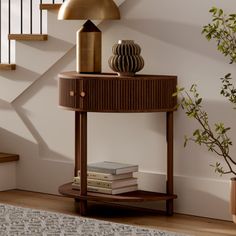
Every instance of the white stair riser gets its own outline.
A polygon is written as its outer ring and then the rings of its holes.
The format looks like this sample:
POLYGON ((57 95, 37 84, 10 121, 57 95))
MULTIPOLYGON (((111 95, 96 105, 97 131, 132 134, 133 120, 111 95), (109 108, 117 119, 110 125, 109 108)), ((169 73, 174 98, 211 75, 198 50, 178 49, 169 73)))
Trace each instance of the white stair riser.
POLYGON ((0 191, 6 191, 4 190, 15 189, 16 187, 16 163, 14 162, 10 162, 8 163, 0 163, 0 191))

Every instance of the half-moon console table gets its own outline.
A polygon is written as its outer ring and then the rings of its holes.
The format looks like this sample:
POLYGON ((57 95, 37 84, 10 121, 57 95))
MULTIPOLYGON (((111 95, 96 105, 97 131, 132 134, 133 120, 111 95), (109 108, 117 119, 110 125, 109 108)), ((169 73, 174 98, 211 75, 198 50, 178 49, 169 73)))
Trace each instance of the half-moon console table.
POLYGON ((82 74, 74 72, 64 72, 59 75, 59 105, 63 108, 75 111, 75 169, 74 174, 77 175, 78 170, 80 170, 81 176, 81 191, 73 190, 70 182, 59 187, 59 192, 63 195, 74 198, 79 201, 80 207, 80 214, 85 216, 87 207, 87 201, 114 202, 132 202, 153 201, 166 200, 166 215, 173 215, 173 199, 178 198, 173 192, 173 113, 176 109, 177 99, 171 95, 176 91, 177 80, 177 76, 149 75, 137 75, 134 77, 120 77, 114 74, 82 74), (161 193, 149 192, 140 190, 118 195, 111 195, 91 192, 87 192, 87 112, 166 112, 166 129, 167 151, 167 164, 166 193, 161 193))

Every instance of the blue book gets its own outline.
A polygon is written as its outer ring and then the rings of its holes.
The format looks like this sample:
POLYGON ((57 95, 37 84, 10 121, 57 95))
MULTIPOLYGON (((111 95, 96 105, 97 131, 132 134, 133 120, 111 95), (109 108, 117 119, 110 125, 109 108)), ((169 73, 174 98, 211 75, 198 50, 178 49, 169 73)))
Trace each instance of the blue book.
POLYGON ((137 172, 138 170, 138 165, 129 164, 113 162, 105 161, 101 162, 93 163, 88 164, 87 170, 89 171, 101 173, 107 173, 116 175, 117 174, 121 174, 133 172, 137 172))

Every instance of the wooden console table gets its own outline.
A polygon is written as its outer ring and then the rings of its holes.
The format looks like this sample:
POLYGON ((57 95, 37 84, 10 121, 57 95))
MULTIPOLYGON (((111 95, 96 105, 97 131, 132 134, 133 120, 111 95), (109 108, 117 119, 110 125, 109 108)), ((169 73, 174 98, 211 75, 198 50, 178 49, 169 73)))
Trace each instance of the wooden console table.
POLYGON ((132 202, 153 201, 166 200, 166 215, 173 215, 173 199, 178 198, 173 192, 173 113, 178 100, 171 95, 176 91, 177 80, 177 76, 149 75, 137 75, 134 77, 120 77, 114 74, 81 74, 74 72, 66 72, 59 75, 59 105, 63 108, 75 111, 75 168, 74 173, 76 177, 79 169, 81 173, 81 191, 73 190, 70 182, 59 187, 59 192, 63 195, 79 200, 81 215, 86 215, 87 201, 114 202, 132 202), (166 112, 166 124, 167 154, 167 168, 166 193, 157 193, 138 190, 133 192, 116 195, 103 194, 91 192, 87 192, 87 112, 166 112))

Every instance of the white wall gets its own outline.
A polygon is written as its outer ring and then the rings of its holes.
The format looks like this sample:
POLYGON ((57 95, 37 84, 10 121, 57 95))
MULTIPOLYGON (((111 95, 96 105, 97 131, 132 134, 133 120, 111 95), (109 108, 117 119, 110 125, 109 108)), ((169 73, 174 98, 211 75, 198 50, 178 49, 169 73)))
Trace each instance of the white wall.
MULTIPOLYGON (((56 22, 56 13, 48 13, 49 21, 48 32, 52 39, 47 43, 17 43, 16 63, 21 65, 21 77, 17 79, 17 72, 8 72, 16 74, 2 74, 0 85, 5 90, 0 93, 0 104, 1 112, 0 121, 1 129, 0 136, 1 140, 0 147, 2 151, 8 151, 21 154, 21 159, 17 166, 17 188, 43 192, 56 193, 58 185, 71 180, 73 172, 73 156, 74 144, 73 140, 74 116, 72 112, 64 111, 57 108, 58 101, 57 74, 61 71, 75 69, 75 50, 73 43, 75 30, 82 22, 56 22), (24 57, 23 52, 29 56, 24 57)), ((112 45, 120 39, 134 39, 142 48, 142 54, 145 60, 145 67, 141 73, 178 75, 179 86, 189 87, 193 83, 197 83, 204 100, 205 107, 209 112, 211 121, 222 121, 231 126, 232 130, 236 129, 234 120, 235 114, 231 107, 219 94, 220 86, 219 78, 229 72, 236 74, 235 66, 228 64, 228 60, 218 53, 214 44, 207 42, 201 34, 202 25, 209 23, 210 17, 208 10, 213 6, 222 7, 228 13, 234 12, 235 6, 235 0, 224 0, 126 0, 121 7, 122 20, 118 21, 107 21, 100 24, 100 28, 103 32, 103 71, 110 71, 107 64, 112 45)), ((88 141, 88 155, 89 161, 110 160, 124 162, 137 163, 140 167, 140 188, 150 190, 163 190, 165 185, 163 174, 166 170, 165 127, 165 115, 161 113, 147 114, 95 114, 89 114, 88 141)), ((231 219, 228 208, 229 190, 229 176, 218 177, 209 165, 215 162, 216 158, 202 147, 190 144, 187 148, 183 148, 183 136, 190 133, 197 124, 186 118, 182 110, 175 113, 175 190, 178 195, 174 209, 179 212, 224 219, 231 219)), ((233 141, 236 141, 236 135, 231 131, 233 141)))

